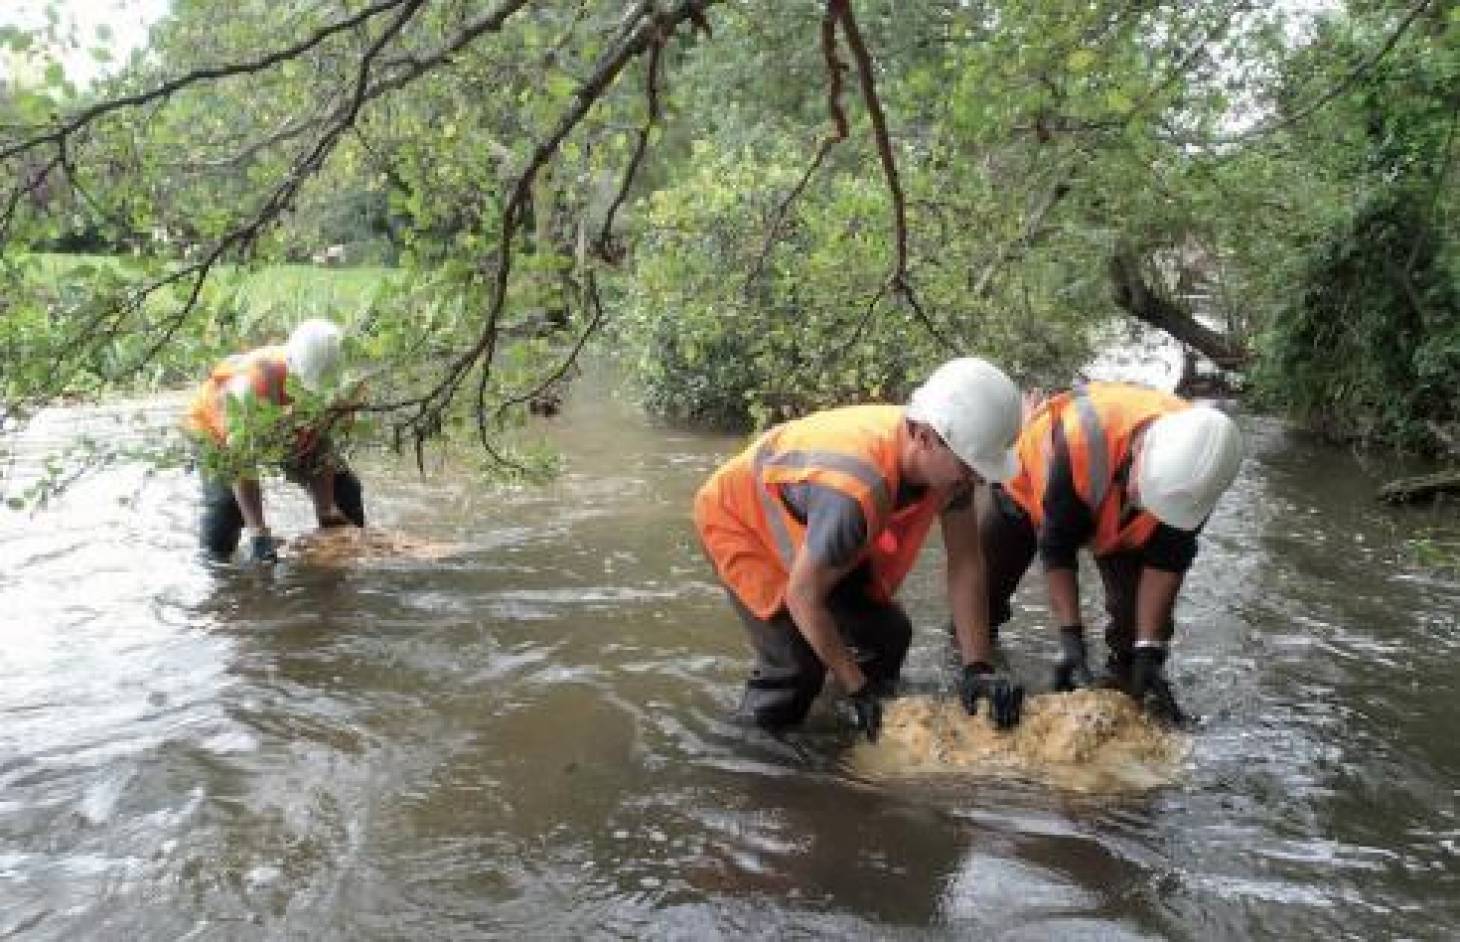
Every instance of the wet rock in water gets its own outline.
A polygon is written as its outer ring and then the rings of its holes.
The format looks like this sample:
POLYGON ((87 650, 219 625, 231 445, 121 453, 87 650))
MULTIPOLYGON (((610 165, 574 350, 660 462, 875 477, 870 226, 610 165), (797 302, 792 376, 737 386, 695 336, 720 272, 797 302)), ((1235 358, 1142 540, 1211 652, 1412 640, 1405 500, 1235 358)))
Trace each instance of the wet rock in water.
POLYGON ((342 566, 360 562, 394 560, 435 561, 459 552, 460 546, 428 541, 390 530, 372 527, 361 528, 349 526, 311 531, 288 541, 286 551, 289 557, 306 564, 332 566, 342 566))
POLYGON ((1152 724, 1128 696, 1113 690, 1085 690, 1038 695, 1026 699, 1022 721, 1012 730, 999 732, 981 709, 977 716, 967 716, 956 698, 907 697, 887 702, 881 736, 876 744, 860 743, 850 761, 856 771, 874 778, 918 778, 964 776, 999 776, 1038 780, 1078 791, 1123 791, 1143 789, 1176 782, 1189 747, 1188 736, 1152 724))

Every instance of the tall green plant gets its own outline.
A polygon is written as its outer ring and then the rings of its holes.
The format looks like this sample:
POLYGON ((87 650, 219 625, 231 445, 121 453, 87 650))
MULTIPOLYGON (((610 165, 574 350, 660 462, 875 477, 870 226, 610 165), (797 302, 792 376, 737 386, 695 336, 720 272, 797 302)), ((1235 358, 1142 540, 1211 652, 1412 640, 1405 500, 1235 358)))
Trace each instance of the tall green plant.
POLYGON ((1304 420, 1338 438, 1424 449, 1435 445, 1436 428, 1456 427, 1460 414, 1460 291, 1437 251, 1446 238, 1430 222, 1425 191, 1396 187, 1377 192, 1356 214, 1352 224, 1331 235, 1313 251, 1294 296, 1263 339, 1261 364, 1255 376, 1267 400, 1291 408, 1304 420))

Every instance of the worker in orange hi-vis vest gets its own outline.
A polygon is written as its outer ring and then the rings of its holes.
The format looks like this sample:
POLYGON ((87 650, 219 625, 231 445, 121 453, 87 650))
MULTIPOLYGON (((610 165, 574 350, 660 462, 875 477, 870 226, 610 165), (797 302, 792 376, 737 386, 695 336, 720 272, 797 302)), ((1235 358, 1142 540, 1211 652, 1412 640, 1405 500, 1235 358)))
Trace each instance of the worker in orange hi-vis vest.
POLYGON ((290 391, 291 381, 308 394, 327 395, 335 391, 340 370, 342 339, 340 327, 325 319, 309 319, 296 326, 284 345, 265 347, 229 357, 214 367, 191 401, 184 424, 215 460, 203 470, 203 504, 200 528, 202 547, 214 556, 231 556, 245 528, 249 534, 249 556, 256 562, 271 563, 277 560, 277 543, 265 521, 258 471, 246 454, 255 439, 281 440, 278 456, 286 478, 309 489, 319 526, 365 525, 361 482, 334 450, 325 427, 301 426, 290 391), (249 414, 266 416, 261 423, 249 423, 249 414))
POLYGON ((911 622, 893 597, 913 564, 935 519, 940 522, 947 555, 947 589, 964 667, 959 686, 965 708, 972 714, 982 698, 1000 728, 1018 722, 1024 690, 991 664, 984 563, 973 493, 981 482, 1007 480, 1018 468, 1012 448, 1020 425, 1021 396, 1012 381, 994 365, 975 357, 946 362, 902 405, 866 405, 833 409, 775 426, 715 472, 696 494, 693 515, 701 542, 749 636, 756 660, 742 699, 741 714, 770 730, 802 722, 830 671, 847 699, 856 725, 874 740, 881 724, 880 698, 893 692, 911 639, 911 622))
POLYGON ((1018 442, 1019 474, 984 496, 989 503, 981 517, 982 541, 988 561, 989 620, 996 628, 1011 617, 1010 599, 1037 552, 1045 572, 1051 614, 1060 631, 1060 653, 1053 686, 1064 691, 1093 684, 1079 600, 1077 552, 1088 547, 1102 578, 1107 615, 1107 673, 1101 682, 1127 691, 1158 719, 1177 724, 1186 721, 1164 674, 1178 592, 1197 553, 1197 535, 1238 472, 1244 448, 1233 420, 1214 408, 1193 405, 1176 396, 1130 383, 1089 383, 1032 406, 1018 442))

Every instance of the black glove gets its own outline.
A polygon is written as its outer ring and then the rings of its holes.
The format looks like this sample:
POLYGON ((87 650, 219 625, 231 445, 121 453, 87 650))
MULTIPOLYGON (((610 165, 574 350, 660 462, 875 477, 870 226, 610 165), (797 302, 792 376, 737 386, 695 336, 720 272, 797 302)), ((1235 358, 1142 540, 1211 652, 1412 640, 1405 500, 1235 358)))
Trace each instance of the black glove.
POLYGON ((1151 717, 1167 725, 1182 726, 1187 725, 1188 719, 1175 700, 1163 670, 1168 651, 1163 647, 1139 646, 1134 649, 1131 665, 1131 681, 1130 694, 1151 717))
POLYGON ((249 559, 255 563, 268 564, 276 563, 278 559, 277 547, 278 543, 271 534, 259 534, 251 538, 249 559))
POLYGON ((869 742, 875 743, 879 735, 882 721, 882 707, 872 682, 868 680, 856 691, 847 695, 847 701, 852 713, 854 725, 860 730, 866 733, 869 742))
POLYGON ((1132 648, 1110 649, 1102 676, 1098 679, 1098 686, 1103 689, 1113 689, 1130 694, 1132 648))
POLYGON ((1060 639, 1061 655, 1055 666, 1053 686, 1056 691, 1069 691, 1093 686, 1093 678, 1089 668, 1083 626, 1077 625, 1060 628, 1060 639))
POLYGON ((960 699, 967 713, 971 715, 976 713, 979 698, 987 698, 989 705, 989 714, 997 729, 1007 729, 1017 724, 1020 718, 1024 693, 1023 686, 1012 682, 1006 674, 998 672, 988 663, 980 661, 964 666, 959 684, 960 699))

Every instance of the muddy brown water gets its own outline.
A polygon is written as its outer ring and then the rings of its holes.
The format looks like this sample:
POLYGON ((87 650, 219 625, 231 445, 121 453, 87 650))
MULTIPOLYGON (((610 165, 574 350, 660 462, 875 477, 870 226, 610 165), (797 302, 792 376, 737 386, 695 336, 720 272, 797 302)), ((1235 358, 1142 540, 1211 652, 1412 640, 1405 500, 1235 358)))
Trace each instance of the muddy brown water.
MULTIPOLYGON (((1084 795, 1003 777, 881 783, 859 778, 844 761, 851 739, 823 702, 800 735, 772 741, 730 722, 747 659, 737 624, 694 547, 686 510, 693 489, 737 441, 652 426, 602 379, 590 378, 550 427, 566 458, 565 476, 545 488, 484 486, 460 470, 419 477, 409 463, 367 456, 361 466, 376 523, 461 550, 444 559, 319 568, 286 561, 271 572, 203 563, 194 553, 195 484, 184 474, 116 467, 83 482, 43 514, 0 513, 0 939, 941 938, 1453 938, 1460 929, 1459 583, 1416 565, 1405 537, 1453 518, 1453 511, 1388 511, 1370 499, 1376 485, 1399 469, 1307 443, 1271 420, 1243 418, 1251 458, 1212 522, 1182 605, 1173 677, 1188 707, 1204 715, 1180 783, 1134 795, 1084 795)), ((934 547, 903 593, 918 628, 905 680, 923 694, 946 690, 952 675, 934 547)), ((80 432, 132 435, 119 407, 47 414, 16 446, 11 486, 51 448, 80 432)), ((1054 647, 1032 578, 1004 645, 1011 665, 1032 684, 1043 684, 1054 647)), ((276 484, 267 492, 276 528, 289 535, 308 526, 305 496, 276 484)))

